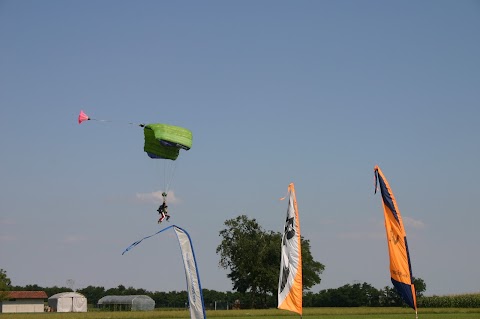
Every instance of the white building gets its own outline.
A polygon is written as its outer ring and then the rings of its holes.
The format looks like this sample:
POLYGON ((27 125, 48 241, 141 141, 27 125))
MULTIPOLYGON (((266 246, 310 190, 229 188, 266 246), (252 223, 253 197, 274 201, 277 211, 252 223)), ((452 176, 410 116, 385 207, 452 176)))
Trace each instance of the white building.
POLYGON ((41 312, 45 312, 45 307, 44 302, 48 295, 43 291, 7 291, 8 295, 6 300, 0 301, 0 313, 22 313, 41 312))
POLYGON ((79 293, 73 292, 62 292, 64 293, 59 293, 52 296, 48 298, 48 305, 53 312, 87 312, 87 298, 83 295, 79 293))

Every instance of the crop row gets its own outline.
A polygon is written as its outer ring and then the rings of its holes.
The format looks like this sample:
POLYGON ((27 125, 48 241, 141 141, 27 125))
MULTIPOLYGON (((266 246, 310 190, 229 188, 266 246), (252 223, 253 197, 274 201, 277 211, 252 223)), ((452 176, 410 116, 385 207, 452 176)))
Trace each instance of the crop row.
POLYGON ((418 308, 480 308, 480 292, 475 294, 450 295, 446 296, 426 296, 418 298, 417 302, 418 308))

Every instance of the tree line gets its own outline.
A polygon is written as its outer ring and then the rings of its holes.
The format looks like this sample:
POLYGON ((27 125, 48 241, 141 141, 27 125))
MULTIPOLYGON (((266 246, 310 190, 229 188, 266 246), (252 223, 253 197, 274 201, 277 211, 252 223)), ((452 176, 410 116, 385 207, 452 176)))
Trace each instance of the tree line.
MULTIPOLYGON (((365 282, 360 283, 347 284, 340 287, 322 290, 317 293, 306 292, 303 297, 303 307, 403 307, 407 307, 393 286, 377 289, 365 282)), ((106 289, 102 287, 92 286, 76 290, 87 298, 89 305, 96 307, 98 300, 107 295, 149 295, 155 302, 157 308, 186 308, 188 297, 186 291, 154 292, 120 285, 115 288, 106 289)), ((419 308, 443 308, 447 307, 468 308, 480 308, 480 294, 468 294, 448 296, 423 296, 425 285, 422 279, 418 278, 414 280, 417 290, 417 300, 419 308)), ((202 289, 206 309, 233 309, 238 299, 240 308, 245 309, 250 308, 250 296, 237 292, 219 292, 214 290, 202 289)), ((49 297, 55 294, 72 290, 66 287, 41 287, 37 285, 28 285, 26 286, 10 286, 9 290, 24 291, 45 291, 49 297)), ((267 297, 267 308, 277 308, 276 295, 267 297)))
MULTIPOLYGON (((377 289, 367 283, 355 283, 353 284, 347 284, 341 287, 322 290, 318 293, 308 292, 304 294, 303 301, 303 307, 376 307, 405 306, 401 298, 393 287, 386 287, 383 289, 377 289)), ((186 308, 188 299, 187 291, 153 292, 140 288, 126 287, 120 284, 118 287, 106 289, 99 286, 90 286, 76 290, 87 298, 89 304, 95 306, 102 297, 110 295, 146 295, 151 297, 155 302, 157 308, 186 308)), ((251 308, 251 298, 248 294, 236 292, 222 292, 206 289, 202 290, 205 305, 207 309, 232 309, 238 300, 242 309, 251 308)), ((45 291, 48 297, 58 293, 72 291, 72 289, 65 287, 42 287, 34 284, 23 286, 10 286, 8 290, 17 291, 45 291)), ((257 308, 277 308, 277 295, 270 295, 265 299, 261 296, 256 304, 262 306, 257 308)), ((422 295, 421 287, 423 280, 417 279, 417 294, 422 295)))

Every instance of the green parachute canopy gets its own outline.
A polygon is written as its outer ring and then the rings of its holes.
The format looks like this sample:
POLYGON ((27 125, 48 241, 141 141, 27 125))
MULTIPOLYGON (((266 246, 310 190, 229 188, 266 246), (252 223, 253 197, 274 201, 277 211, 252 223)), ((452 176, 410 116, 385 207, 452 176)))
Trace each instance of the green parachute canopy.
MULTIPOLYGON (((169 188, 173 178, 178 161, 176 161, 179 155, 180 149, 189 150, 192 145, 192 133, 190 130, 180 127, 166 124, 154 123, 146 125, 142 123, 137 123, 129 122, 126 124, 138 126, 144 129, 144 150, 151 159, 167 159, 162 161, 153 161, 154 166, 162 165, 164 177, 163 180, 165 185, 163 190, 165 194, 168 193, 169 188)), ((113 122, 109 120, 98 119, 89 117, 82 109, 78 116, 78 123, 81 124, 83 122, 92 120, 102 122, 113 122)))
POLYGON ((158 124, 149 124, 144 126, 144 138, 145 136, 144 150, 150 158, 159 159, 165 159, 176 160, 179 154, 180 149, 189 150, 192 145, 192 132, 189 130, 181 127, 165 124, 158 124))

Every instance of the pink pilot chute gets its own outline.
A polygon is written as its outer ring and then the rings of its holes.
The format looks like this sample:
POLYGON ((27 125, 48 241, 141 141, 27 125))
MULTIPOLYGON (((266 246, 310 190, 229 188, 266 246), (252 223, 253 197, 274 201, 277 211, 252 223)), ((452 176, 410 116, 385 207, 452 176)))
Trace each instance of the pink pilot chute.
POLYGON ((85 114, 83 110, 81 110, 79 115, 78 116, 78 123, 80 124, 85 121, 90 119, 87 114, 85 114))

